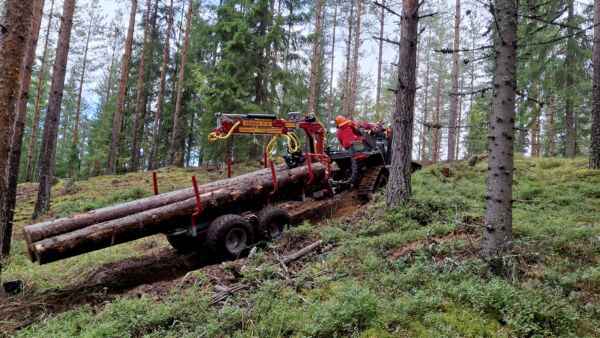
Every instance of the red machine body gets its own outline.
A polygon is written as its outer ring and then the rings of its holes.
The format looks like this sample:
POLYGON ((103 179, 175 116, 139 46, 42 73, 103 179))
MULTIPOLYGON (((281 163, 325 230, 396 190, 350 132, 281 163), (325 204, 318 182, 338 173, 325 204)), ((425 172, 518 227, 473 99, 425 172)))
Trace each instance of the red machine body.
POLYGON ((303 129, 308 137, 316 141, 314 145, 315 149, 311 149, 312 152, 318 154, 324 154, 324 142, 325 128, 317 121, 312 119, 308 116, 304 116, 301 121, 289 121, 281 119, 274 115, 252 114, 218 114, 218 127, 212 131, 217 135, 234 134, 271 135, 288 135, 296 129, 303 129))

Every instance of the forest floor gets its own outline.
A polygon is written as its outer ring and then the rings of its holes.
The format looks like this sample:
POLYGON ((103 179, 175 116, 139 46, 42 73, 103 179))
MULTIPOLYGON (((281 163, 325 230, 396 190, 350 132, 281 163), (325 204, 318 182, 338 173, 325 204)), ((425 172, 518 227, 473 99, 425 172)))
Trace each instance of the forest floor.
MULTIPOLYGON (((0 332, 25 336, 313 336, 358 335, 365 337, 396 336, 463 336, 600 335, 600 172, 587 169, 587 160, 533 159, 519 157, 516 161, 514 196, 514 250, 502 256, 502 268, 492 269, 478 258, 477 251, 481 241, 487 163, 483 161, 472 168, 461 162, 436 164, 413 174, 413 200, 402 208, 386 209, 384 192, 376 193, 371 203, 336 209, 332 219, 304 223, 287 231, 282 241, 259 245, 255 255, 230 262, 220 262, 203 252, 183 256, 170 249, 164 236, 155 236, 42 266, 29 263, 21 231, 32 211, 36 188, 33 184, 20 185, 15 246, 2 274, 3 280, 19 279, 26 285, 20 294, 0 297, 0 332), (322 247, 299 260, 284 265, 281 258, 322 239, 322 247)), ((68 191, 60 181, 53 189, 52 210, 45 218, 60 217, 150 195, 152 188, 151 176, 145 173, 106 176, 80 182, 68 191)), ((168 169, 158 174, 161 192, 190 186, 190 177, 195 174, 204 182, 224 178, 220 171, 168 169)), ((234 174, 257 169, 242 165, 234 169, 234 174)))

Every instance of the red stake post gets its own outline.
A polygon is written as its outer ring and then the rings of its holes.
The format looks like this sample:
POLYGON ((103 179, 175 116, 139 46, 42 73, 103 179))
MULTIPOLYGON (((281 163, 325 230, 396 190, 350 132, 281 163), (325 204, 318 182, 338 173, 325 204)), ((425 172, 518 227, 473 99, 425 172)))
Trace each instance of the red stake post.
POLYGON ((267 168, 267 152, 264 152, 264 168, 267 168))
POLYGON ((199 193, 198 185, 197 184, 196 177, 192 175, 192 180, 194 188, 195 195, 198 207, 198 211, 191 215, 191 225, 192 233, 195 237, 196 233, 196 228, 195 217, 199 215, 202 211, 202 205, 199 193))
POLYGON ((311 154, 306 154, 307 165, 309 173, 309 179, 304 185, 302 188, 302 200, 304 203, 305 199, 305 188, 312 183, 314 179, 314 175, 312 170, 311 159, 311 154))
POLYGON ((278 184, 276 174, 274 167, 274 163, 272 159, 270 162, 270 165, 272 176, 274 186, 274 190, 273 191, 269 193, 266 203, 268 206, 270 203, 270 197, 277 193, 278 189, 278 184))
POLYGON ((157 175, 156 171, 153 171, 153 180, 154 194, 157 195, 159 194, 158 189, 157 179, 157 175))
POLYGON ((232 165, 231 157, 228 157, 227 159, 228 173, 227 177, 230 178, 231 178, 231 163, 232 165))

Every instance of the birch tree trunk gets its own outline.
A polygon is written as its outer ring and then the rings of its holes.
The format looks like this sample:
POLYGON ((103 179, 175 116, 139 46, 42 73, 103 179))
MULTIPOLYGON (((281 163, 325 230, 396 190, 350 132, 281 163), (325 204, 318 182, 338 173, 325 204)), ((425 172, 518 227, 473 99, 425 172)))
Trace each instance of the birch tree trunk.
POLYGON ((42 138, 41 148, 38 161, 39 173, 39 187, 37 199, 32 217, 34 219, 50 209, 50 204, 51 182, 54 173, 54 169, 58 130, 68 57, 75 4, 75 0, 65 0, 63 10, 61 26, 59 32, 58 43, 51 86, 42 138))
POLYGON ((158 99, 156 108, 151 147, 149 160, 148 161, 148 170, 154 169, 156 164, 156 158, 158 139, 158 127, 160 120, 160 116, 162 108, 164 91, 166 79, 167 66, 167 62, 169 58, 169 45, 171 29, 173 22, 173 0, 171 0, 170 5, 166 36, 165 46, 163 56, 161 75, 158 94, 158 99))
POLYGON ((40 102, 42 89, 44 81, 44 74, 46 65, 46 61, 50 34, 54 12, 53 13, 54 4, 54 0, 52 0, 46 33, 45 40, 45 44, 41 60, 41 65, 38 79, 38 83, 33 117, 31 128, 31 132, 27 157, 25 180, 28 183, 31 179, 31 171, 33 154, 33 150, 35 141, 35 137, 37 128, 40 102))
POLYGON ((169 157, 169 164, 172 165, 174 164, 174 158, 177 141, 179 130, 179 119, 181 108, 181 103, 183 90, 183 86, 185 74, 185 65, 187 57, 189 46, 189 37, 191 30, 191 24, 193 8, 194 7, 193 0, 190 0, 189 9, 188 8, 186 28, 184 40, 184 45, 180 70, 179 74, 177 95, 172 136, 169 157))
POLYGON ((448 135, 448 152, 447 156, 449 161, 455 160, 456 134, 456 124, 458 105, 458 88, 459 64, 458 66, 459 58, 458 50, 460 47, 459 37, 460 33, 460 23, 461 7, 460 0, 456 0, 455 24, 454 31, 454 47, 452 69, 452 75, 451 73, 452 80, 450 100, 448 135))
POLYGON ((43 13, 44 4, 44 0, 35 0, 33 7, 34 16, 29 39, 27 43, 27 52, 24 66, 21 72, 21 80, 20 97, 16 111, 16 116, 8 166, 8 177, 6 197, 2 206, 4 209, 2 219, 0 219, 0 229, 4 229, 3 240, 0 241, 3 245, 1 249, 1 253, 3 257, 9 256, 12 231, 14 213, 14 209, 16 204, 16 196, 24 130, 27 114, 27 105, 29 98, 29 93, 33 68, 35 64, 35 55, 43 13))
POLYGON ((506 249, 510 249, 510 242, 513 238, 512 225, 512 191, 514 159, 514 129, 516 82, 517 2, 510 0, 495 0, 492 13, 498 25, 494 38, 494 65, 492 85, 492 100, 489 135, 489 150, 486 193, 485 200, 485 222, 484 237, 480 253, 482 257, 489 259, 506 249))
POLYGON ((130 17, 127 37, 124 55, 122 60, 120 80, 119 83, 119 88, 115 110, 108 159, 108 174, 115 174, 117 163, 117 155, 116 155, 118 144, 118 138, 120 134, 120 129, 122 116, 121 116, 124 105, 126 88, 126 82, 129 75, 129 64, 131 57, 134 31, 135 27, 135 19, 137 7, 137 0, 132 0, 130 17))
POLYGON ((401 31, 401 37, 399 49, 398 82, 395 110, 393 117, 392 161, 388 186, 387 202, 388 206, 405 204, 411 196, 411 174, 412 134, 414 115, 414 99, 416 91, 416 58, 418 34, 419 10, 419 2, 415 0, 404 0, 402 6, 401 31))

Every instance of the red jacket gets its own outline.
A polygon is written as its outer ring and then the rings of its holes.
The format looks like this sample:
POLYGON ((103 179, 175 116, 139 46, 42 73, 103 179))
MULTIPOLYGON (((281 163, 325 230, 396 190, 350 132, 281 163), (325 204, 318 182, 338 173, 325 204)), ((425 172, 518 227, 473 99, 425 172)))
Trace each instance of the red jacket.
POLYGON ((337 136, 344 149, 348 149, 353 141, 362 141, 364 137, 356 135, 357 132, 352 127, 352 121, 349 120, 342 123, 339 127, 337 134, 337 136))

